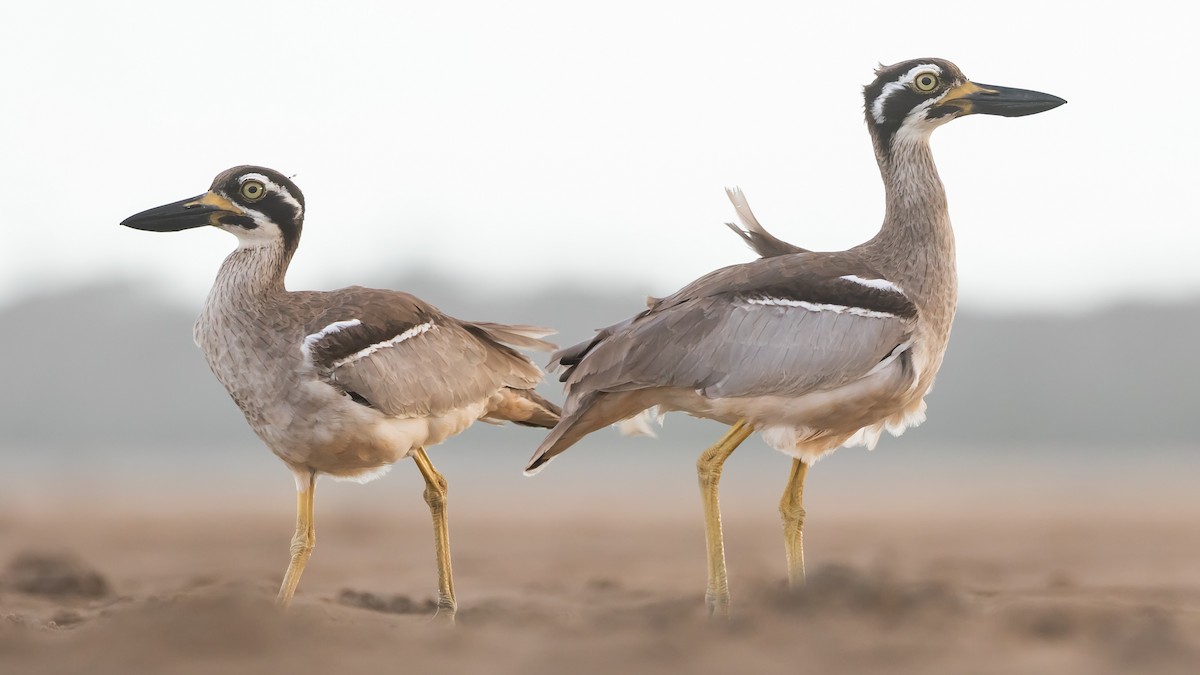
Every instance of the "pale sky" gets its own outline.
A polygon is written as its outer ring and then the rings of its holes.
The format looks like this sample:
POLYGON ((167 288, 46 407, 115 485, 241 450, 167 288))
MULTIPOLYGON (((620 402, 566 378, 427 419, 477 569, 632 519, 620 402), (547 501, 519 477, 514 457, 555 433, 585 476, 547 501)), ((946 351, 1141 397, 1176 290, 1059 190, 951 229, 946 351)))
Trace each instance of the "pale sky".
POLYGON ((270 2, 7 2, 0 6, 0 67, 4 104, 0 127, 0 200, 7 236, 0 246, 0 304, 31 292, 120 276, 145 282, 197 308, 233 238, 211 229, 156 235, 117 227, 133 212, 204 192, 216 172, 248 162, 294 174, 308 203, 304 239, 288 280, 291 288, 327 288, 417 269, 494 290, 578 283, 666 293, 711 269, 752 257, 722 223, 734 217, 722 188, 739 184, 764 225, 783 238, 817 250, 845 249, 873 235, 882 219, 882 189, 862 116, 861 90, 876 64, 926 56, 948 57, 978 82, 1048 91, 1070 101, 1065 107, 1027 118, 967 117, 934 133, 934 149, 957 228, 962 306, 989 309, 1074 310, 1125 301, 1164 301, 1200 295, 1200 205, 1196 11, 1189 3, 1056 3, 513 2, 270 2))

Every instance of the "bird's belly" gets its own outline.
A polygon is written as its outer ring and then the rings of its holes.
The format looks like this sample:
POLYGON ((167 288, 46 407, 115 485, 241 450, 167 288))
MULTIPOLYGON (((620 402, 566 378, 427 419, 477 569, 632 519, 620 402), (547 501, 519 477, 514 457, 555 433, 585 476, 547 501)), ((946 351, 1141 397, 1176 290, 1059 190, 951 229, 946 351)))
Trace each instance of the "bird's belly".
POLYGON ((890 416, 902 408, 907 397, 898 393, 884 397, 875 397, 870 394, 871 387, 866 383, 856 383, 834 390, 809 393, 799 397, 763 396, 756 397, 716 399, 710 400, 710 406, 720 419, 747 419, 759 427, 783 424, 807 427, 834 432, 856 430, 890 416))
POLYGON ((336 401, 327 401, 318 413, 302 420, 297 419, 271 436, 267 445, 290 466, 309 469, 335 477, 365 482, 383 475, 391 464, 410 456, 418 449, 438 444, 463 431, 484 413, 485 403, 481 402, 433 416, 404 418, 387 416, 354 402, 347 397, 341 397, 336 401))
POLYGON ((884 429, 897 435, 909 426, 915 426, 924 420, 924 396, 928 388, 917 371, 906 369, 898 361, 876 373, 834 389, 811 392, 798 396, 771 395, 705 399, 697 394, 676 396, 661 407, 665 410, 677 410, 730 424, 743 419, 754 425, 769 446, 810 463, 842 445, 865 445, 872 448, 884 429))

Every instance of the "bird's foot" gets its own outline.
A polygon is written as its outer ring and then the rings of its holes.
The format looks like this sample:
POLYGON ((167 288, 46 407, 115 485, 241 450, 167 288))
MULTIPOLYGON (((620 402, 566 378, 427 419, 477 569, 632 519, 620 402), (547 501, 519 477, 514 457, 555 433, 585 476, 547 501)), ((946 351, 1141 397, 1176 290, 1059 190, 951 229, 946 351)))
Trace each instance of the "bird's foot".
POLYGON ((452 627, 456 625, 456 605, 439 602, 437 609, 431 619, 432 622, 444 625, 448 627, 452 627))
POLYGON ((705 601, 710 619, 719 620, 726 620, 730 618, 730 598, 728 593, 720 594, 711 592, 706 592, 705 601))

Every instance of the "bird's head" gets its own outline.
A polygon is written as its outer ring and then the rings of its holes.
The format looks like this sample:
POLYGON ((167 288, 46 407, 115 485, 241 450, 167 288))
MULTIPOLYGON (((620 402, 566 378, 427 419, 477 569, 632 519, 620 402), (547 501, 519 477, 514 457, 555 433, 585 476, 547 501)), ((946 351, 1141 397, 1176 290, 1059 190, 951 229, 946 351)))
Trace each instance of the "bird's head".
POLYGON ((183 230, 207 225, 225 230, 237 236, 242 247, 260 246, 282 241, 286 249, 293 250, 299 241, 304 215, 304 198, 302 192, 289 178, 274 170, 256 166, 239 166, 227 170, 216 176, 208 192, 198 196, 150 209, 127 218, 120 224, 136 229, 162 232, 183 230))
POLYGON ((924 142, 935 128, 955 118, 976 113, 1014 117, 1044 112, 1067 102, 1056 96, 1034 91, 973 83, 952 63, 943 59, 926 58, 906 61, 877 69, 875 80, 864 88, 866 120, 878 149, 886 155, 899 144, 913 141, 924 142))

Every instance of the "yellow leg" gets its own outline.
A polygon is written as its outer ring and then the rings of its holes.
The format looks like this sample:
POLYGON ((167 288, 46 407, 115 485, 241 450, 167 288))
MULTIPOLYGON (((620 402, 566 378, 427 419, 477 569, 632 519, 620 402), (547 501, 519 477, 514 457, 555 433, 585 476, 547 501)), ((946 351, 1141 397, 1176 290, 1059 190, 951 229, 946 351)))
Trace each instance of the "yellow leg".
POLYGON ((436 556, 438 565, 439 585, 438 615, 446 618, 453 624, 456 611, 456 601, 454 591, 446 509, 447 483, 445 479, 433 466, 423 448, 419 448, 413 457, 426 483, 424 497, 431 511, 434 527, 436 556))
POLYGON ((780 512, 783 524, 785 551, 787 560, 789 587, 795 589, 801 587, 805 581, 803 550, 803 529, 806 512, 803 506, 803 491, 808 465, 798 459, 794 459, 789 479, 780 503, 780 512))
POLYGON ((305 475, 297 473, 297 494, 298 498, 296 528, 291 544, 291 559, 275 603, 281 607, 287 607, 291 602, 304 569, 315 545, 314 510, 314 491, 316 479, 316 472, 309 472, 305 475))
POLYGON ((708 558, 708 582, 705 599, 710 615, 729 616, 729 595, 718 494, 718 486, 723 464, 729 456, 753 431, 752 427, 743 420, 739 420, 722 439, 703 453, 697 463, 698 477, 705 514, 705 527, 708 558))

